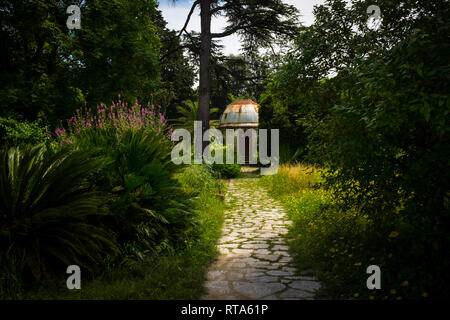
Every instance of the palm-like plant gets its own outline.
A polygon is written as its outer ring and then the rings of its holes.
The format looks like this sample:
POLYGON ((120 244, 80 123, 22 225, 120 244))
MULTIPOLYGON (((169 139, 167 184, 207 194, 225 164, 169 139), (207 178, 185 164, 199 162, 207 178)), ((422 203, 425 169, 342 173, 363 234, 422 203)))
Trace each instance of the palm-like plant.
POLYGON ((95 216, 108 214, 104 197, 92 189, 89 180, 90 176, 102 166, 103 159, 91 157, 89 152, 72 150, 66 147, 54 152, 42 145, 32 146, 14 147, 8 150, 3 148, 0 152, 0 285, 9 283, 13 278, 20 281, 22 271, 30 271, 36 280, 44 278, 45 273, 54 270, 59 266, 78 265, 92 271, 101 262, 106 254, 113 254, 117 252, 117 247, 110 232, 89 222, 95 216))
MULTIPOLYGON (((177 128, 182 128, 188 130, 192 134, 194 127, 194 121, 198 120, 198 102, 196 101, 194 102, 190 100, 187 100, 183 102, 185 106, 177 106, 177 110, 182 116, 174 120, 177 128)), ((210 108, 210 114, 218 112, 218 108, 210 108)))
POLYGON ((113 215, 109 220, 112 229, 116 231, 118 240, 133 251, 137 256, 156 250, 161 244, 166 243, 172 245, 183 241, 183 234, 193 223, 192 213, 187 205, 186 196, 181 192, 180 187, 173 175, 176 171, 176 166, 171 160, 171 144, 169 139, 163 139, 153 131, 137 130, 130 129, 119 132, 113 128, 86 131, 77 136, 76 143, 79 148, 85 150, 98 149, 100 153, 108 159, 107 163, 97 177, 97 185, 105 191, 111 194, 108 204, 113 215))

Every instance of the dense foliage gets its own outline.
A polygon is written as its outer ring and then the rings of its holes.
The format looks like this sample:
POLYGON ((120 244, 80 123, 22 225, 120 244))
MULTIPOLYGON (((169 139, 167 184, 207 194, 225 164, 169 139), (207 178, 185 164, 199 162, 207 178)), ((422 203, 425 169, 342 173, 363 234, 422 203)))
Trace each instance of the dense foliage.
POLYGON ((107 265, 93 281, 83 281, 82 290, 66 290, 64 281, 51 285, 39 286, 32 290, 25 293, 24 298, 29 299, 134 299, 158 300, 179 299, 199 299, 203 292, 203 282, 209 265, 217 254, 216 242, 220 236, 223 217, 224 202, 222 200, 225 191, 224 184, 214 178, 209 167, 204 165, 191 165, 184 168, 174 176, 180 185, 183 192, 193 197, 190 201, 190 207, 194 210, 197 223, 195 228, 191 228, 186 234, 185 245, 167 253, 158 255, 146 256, 144 261, 117 267, 107 265))
POLYGON ((94 189, 90 181, 105 161, 103 158, 93 157, 90 151, 74 151, 66 147, 54 152, 42 145, 3 149, 0 153, 1 160, 0 191, 0 296, 17 294, 22 288, 22 284, 29 284, 29 279, 33 278, 38 281, 48 279, 56 272, 64 271, 68 265, 76 264, 92 271, 100 265, 107 254, 116 255, 118 250, 114 235, 106 228, 96 223, 98 217, 109 214, 104 196, 94 189))
POLYGON ((36 144, 45 141, 47 137, 48 128, 42 124, 39 120, 32 122, 24 121, 20 121, 11 117, 7 118, 0 117, 0 145, 18 145, 24 143, 36 144))
POLYGON ((88 131, 76 137, 76 143, 79 148, 86 150, 94 148, 100 148, 100 154, 106 156, 108 160, 95 179, 96 185, 110 195, 108 204, 113 215, 110 223, 116 232, 121 243, 125 243, 132 254, 143 257, 145 253, 154 253, 183 243, 185 237, 184 232, 193 224, 192 213, 188 205, 188 197, 184 195, 173 176, 176 171, 175 167, 170 158, 170 144, 155 133, 143 130, 127 130, 118 134, 117 129, 101 129, 93 131, 88 131))
POLYGON ((151 16, 156 14, 156 2, 152 0, 148 1, 78 1, 82 14, 82 29, 68 30, 66 24, 68 16, 65 11, 73 1, 3 1, 0 19, 2 23, 1 44, 5 59, 2 63, 0 100, 2 105, 2 115, 21 115, 33 121, 37 116, 53 124, 58 119, 67 117, 86 99, 93 101, 109 101, 117 92, 121 92, 131 99, 141 96, 147 96, 155 87, 158 74, 158 51, 161 44, 156 32, 156 28, 151 16))
POLYGON ((0 45, 4 57, 0 66, 0 116, 8 118, 33 121, 40 119, 42 125, 54 126, 57 120, 68 118, 85 100, 98 102, 109 103, 118 92, 131 101, 137 98, 146 103, 161 104, 166 114, 171 118, 176 117, 176 106, 186 99, 193 99, 194 72, 181 50, 176 50, 180 45, 180 39, 176 37, 175 32, 167 29, 161 13, 157 8, 157 2, 153 0, 142 1, 130 0, 52 1, 1 1, 0 19, 2 27, 0 31, 0 45), (66 23, 69 16, 66 12, 67 6, 77 4, 82 12, 81 29, 68 30, 66 23))
MULTIPOLYGON (((385 265, 384 274, 387 282, 404 278, 415 284, 408 293, 408 297, 419 297, 424 290, 434 296, 448 296, 446 272, 450 258, 448 254, 450 220, 448 203, 450 178, 448 169, 449 163, 449 63, 450 46, 447 38, 449 6, 445 1, 382 1, 378 3, 383 13, 382 22, 378 30, 369 30, 366 25, 365 10, 370 3, 363 1, 353 1, 351 8, 344 1, 334 0, 315 8, 316 22, 309 27, 302 28, 297 42, 287 58, 287 63, 275 74, 261 102, 263 118, 271 126, 279 126, 299 139, 291 140, 290 144, 309 151, 306 160, 327 168, 325 185, 335 199, 335 205, 344 212, 353 211, 359 216, 366 216, 373 222, 362 243, 372 243, 372 250, 385 246, 390 234, 398 235, 391 247, 393 259, 385 265)), ((340 269, 339 276, 344 276, 344 270, 340 269)))
POLYGON ((170 158, 172 144, 169 138, 171 130, 159 108, 153 106, 143 107, 137 102, 131 107, 120 99, 110 107, 100 104, 94 112, 85 106, 68 119, 66 126, 57 128, 54 134, 47 133, 49 141, 44 145, 3 148, 2 178, 0 186, 1 206, 1 234, 4 238, 0 252, 0 259, 2 263, 1 294, 12 296, 21 293, 22 286, 28 287, 36 282, 52 280, 55 272, 61 272, 63 266, 76 264, 96 274, 107 266, 133 265, 137 262, 184 247, 189 234, 196 223, 190 200, 193 196, 186 192, 175 177, 177 170, 170 158))
POLYGON ((120 94, 119 99, 110 106, 100 104, 94 111, 86 106, 67 120, 67 128, 56 128, 55 134, 62 145, 68 144, 80 150, 98 150, 98 155, 107 158, 106 162, 94 180, 99 189, 109 195, 108 205, 114 217, 109 222, 118 235, 119 242, 125 244, 128 253, 139 258, 148 253, 154 253, 184 242, 183 232, 193 225, 190 209, 186 207, 188 198, 184 195, 173 176, 177 170, 170 157, 172 144, 170 140, 171 129, 159 107, 151 106, 144 107, 136 100, 135 104, 129 107, 127 102, 120 100, 120 94))

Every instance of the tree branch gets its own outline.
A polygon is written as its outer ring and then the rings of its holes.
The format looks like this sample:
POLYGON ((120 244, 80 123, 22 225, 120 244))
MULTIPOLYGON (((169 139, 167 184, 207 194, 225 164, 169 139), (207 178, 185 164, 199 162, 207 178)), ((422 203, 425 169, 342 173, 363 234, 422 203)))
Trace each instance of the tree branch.
POLYGON ((190 32, 189 34, 186 30, 184 31, 191 42, 194 47, 196 45, 194 40, 190 34, 190 32))
POLYGON ((228 30, 221 33, 212 33, 211 36, 213 38, 220 38, 228 36, 234 33, 239 30, 244 29, 245 26, 242 24, 238 25, 236 25, 236 26, 228 30))
MULTIPOLYGON (((195 47, 196 47, 195 39, 192 36, 192 35, 185 30, 184 32, 185 32, 191 44, 189 45, 186 40, 176 46, 171 46, 172 48, 171 50, 167 50, 164 54, 160 56, 159 61, 162 62, 173 54, 180 50, 187 49, 188 49, 197 55, 198 51, 195 47)), ((173 40, 176 39, 178 40, 178 36, 173 35, 173 40)))
POLYGON ((200 0, 196 0, 193 4, 188 15, 184 25, 177 36, 178 37, 180 37, 184 30, 185 32, 189 22, 191 17, 194 11, 196 6, 200 3, 200 0))
POLYGON ((214 8, 211 9, 211 15, 214 15, 221 11, 226 9, 230 9, 232 5, 233 4, 226 3, 226 4, 222 6, 218 6, 214 8))
POLYGON ((162 62, 167 58, 178 51, 184 49, 189 48, 189 46, 185 45, 179 45, 179 46, 172 50, 166 53, 159 58, 159 61, 162 62))

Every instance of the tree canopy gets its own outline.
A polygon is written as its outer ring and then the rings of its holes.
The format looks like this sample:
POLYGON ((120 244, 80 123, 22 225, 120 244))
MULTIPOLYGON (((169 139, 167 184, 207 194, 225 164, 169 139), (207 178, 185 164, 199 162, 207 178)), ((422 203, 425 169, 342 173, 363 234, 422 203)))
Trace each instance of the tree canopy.
POLYGON ((75 2, 81 8, 81 29, 69 30, 66 25, 67 17, 66 9, 74 1, 2 1, 0 15, 2 25, 1 34, 1 47, 4 57, 1 67, 0 83, 1 115, 32 120, 39 118, 53 124, 59 119, 67 118, 86 101, 93 103, 109 103, 118 93, 132 101, 138 97, 143 103, 149 101, 162 103, 171 110, 175 108, 173 100, 179 102, 192 97, 194 75, 188 66, 186 58, 180 53, 161 59, 161 57, 180 41, 168 30, 155 1, 119 0, 112 1, 102 0, 81 1, 75 2))

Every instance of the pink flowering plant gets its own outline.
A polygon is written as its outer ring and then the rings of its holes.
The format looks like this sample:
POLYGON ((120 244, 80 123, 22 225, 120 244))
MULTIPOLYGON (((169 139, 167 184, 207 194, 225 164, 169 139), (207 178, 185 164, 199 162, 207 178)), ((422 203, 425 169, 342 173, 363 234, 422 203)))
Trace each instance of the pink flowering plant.
POLYGON ((104 160, 96 173, 90 179, 98 191, 107 196, 105 203, 112 214, 104 223, 114 231, 122 249, 121 255, 124 261, 138 259, 163 250, 168 246, 181 246, 184 242, 183 234, 193 225, 193 214, 187 204, 189 196, 180 191, 180 184, 173 176, 179 168, 170 160, 172 143, 170 137, 172 130, 161 111, 161 107, 152 105, 142 106, 137 100, 131 107, 119 97, 117 101, 108 106, 100 104, 93 110, 85 105, 67 120, 67 125, 63 126, 63 122, 54 132, 61 147, 73 146, 75 150, 84 150, 93 152, 104 160))
MULTIPOLYGON (((156 107, 148 102, 147 106, 142 106, 137 99, 132 107, 126 102, 122 101, 119 93, 117 102, 112 102, 110 106, 103 104, 97 105, 96 109, 88 108, 86 104, 80 109, 76 109, 76 114, 67 120, 67 130, 64 126, 62 121, 60 121, 60 127, 56 128, 54 133, 59 140, 63 142, 70 142, 70 136, 78 134, 86 130, 99 129, 106 129, 115 128, 120 131, 124 131, 129 129, 150 131, 158 136, 170 138, 173 130, 168 124, 164 115, 161 111, 161 106, 156 107)), ((51 136, 48 131, 46 135, 51 136)))

